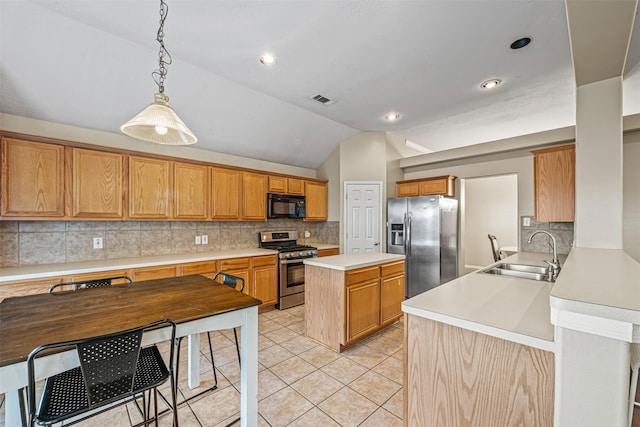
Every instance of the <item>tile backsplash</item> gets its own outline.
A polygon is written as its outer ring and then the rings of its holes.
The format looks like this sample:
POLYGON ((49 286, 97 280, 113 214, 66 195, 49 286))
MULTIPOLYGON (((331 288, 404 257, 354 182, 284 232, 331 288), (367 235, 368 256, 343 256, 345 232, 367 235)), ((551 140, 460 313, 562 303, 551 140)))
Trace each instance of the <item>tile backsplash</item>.
POLYGON ((549 232, 555 237, 557 246, 556 250, 560 254, 568 254, 573 245, 574 239, 574 222, 538 222, 532 217, 523 215, 520 219, 520 250, 527 252, 535 252, 552 253, 551 239, 547 236, 542 234, 536 236, 531 243, 527 243, 529 238, 536 230, 543 230, 549 232), (529 218, 530 222, 530 226, 524 226, 524 218, 529 218))
POLYGON ((339 223, 335 221, 318 223, 306 223, 299 220, 279 219, 265 222, 231 222, 127 221, 119 222, 97 221, 0 221, 0 267, 84 261, 119 258, 131 258, 157 255, 193 253, 210 251, 258 247, 258 232, 265 230, 297 230, 299 234, 298 243, 309 244, 318 243, 339 244, 339 223), (208 245, 195 245, 195 236, 208 235, 208 245), (102 238, 103 249, 93 249, 93 238, 102 238), (304 238, 304 231, 310 231, 310 237, 304 238))

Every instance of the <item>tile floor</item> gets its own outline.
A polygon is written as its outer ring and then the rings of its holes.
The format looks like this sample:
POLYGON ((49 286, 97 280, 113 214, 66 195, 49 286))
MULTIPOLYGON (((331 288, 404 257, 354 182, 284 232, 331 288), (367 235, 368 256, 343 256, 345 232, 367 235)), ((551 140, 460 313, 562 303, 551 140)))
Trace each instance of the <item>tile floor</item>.
MULTIPOLYGON (((401 321, 341 354, 329 350, 304 337, 304 306, 299 306, 283 311, 276 310, 259 315, 259 372, 258 376, 259 426, 383 426, 387 427, 402 426, 402 361, 403 325, 401 321)), ((190 401, 179 408, 180 427, 209 427, 226 426, 240 415, 239 371, 232 330, 212 333, 218 380, 218 389, 190 401)), ((209 360, 206 336, 201 337, 202 362, 201 367, 201 388, 190 390, 186 383, 186 345, 182 349, 178 398, 190 396, 213 383, 212 369, 209 360)), ((79 426, 128 426, 142 419, 132 404, 108 412, 79 424, 79 426)), ((4 396, 0 395, 0 427, 4 427, 4 396)), ((160 426, 171 426, 170 416, 161 417, 160 426)))

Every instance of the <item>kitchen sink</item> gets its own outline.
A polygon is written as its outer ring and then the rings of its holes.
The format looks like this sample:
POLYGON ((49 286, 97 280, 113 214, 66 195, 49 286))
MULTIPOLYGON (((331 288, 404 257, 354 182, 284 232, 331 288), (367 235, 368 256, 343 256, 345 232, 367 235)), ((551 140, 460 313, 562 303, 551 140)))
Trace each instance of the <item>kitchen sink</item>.
POLYGON ((522 264, 518 264, 500 263, 481 271, 482 273, 507 276, 539 281, 546 281, 548 278, 548 271, 546 267, 534 266, 522 264))

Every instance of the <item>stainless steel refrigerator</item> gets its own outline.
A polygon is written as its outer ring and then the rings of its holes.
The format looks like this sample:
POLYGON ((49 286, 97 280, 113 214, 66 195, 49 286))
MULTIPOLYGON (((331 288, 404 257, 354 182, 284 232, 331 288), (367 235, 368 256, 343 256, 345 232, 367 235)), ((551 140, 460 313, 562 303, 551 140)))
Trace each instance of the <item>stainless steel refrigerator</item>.
POLYGON ((422 196, 420 197, 404 197, 388 199, 387 214, 387 252, 406 255, 405 294, 407 298, 432 289, 457 277, 458 269, 457 243, 458 239, 458 200, 441 196, 422 196))

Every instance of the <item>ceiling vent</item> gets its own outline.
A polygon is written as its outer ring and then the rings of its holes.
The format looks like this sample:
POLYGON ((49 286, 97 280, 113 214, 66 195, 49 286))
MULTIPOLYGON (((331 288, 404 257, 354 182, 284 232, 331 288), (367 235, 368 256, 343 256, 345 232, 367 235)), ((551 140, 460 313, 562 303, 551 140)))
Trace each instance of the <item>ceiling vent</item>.
POLYGON ((316 95, 311 97, 311 99, 320 103, 326 106, 334 104, 337 101, 333 100, 332 100, 320 94, 316 94, 316 95))

